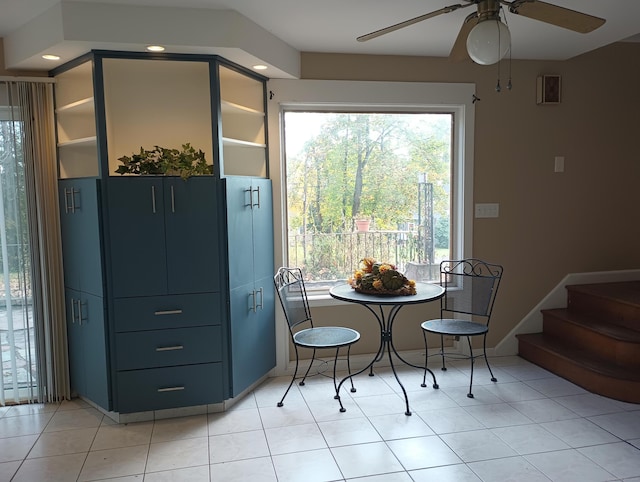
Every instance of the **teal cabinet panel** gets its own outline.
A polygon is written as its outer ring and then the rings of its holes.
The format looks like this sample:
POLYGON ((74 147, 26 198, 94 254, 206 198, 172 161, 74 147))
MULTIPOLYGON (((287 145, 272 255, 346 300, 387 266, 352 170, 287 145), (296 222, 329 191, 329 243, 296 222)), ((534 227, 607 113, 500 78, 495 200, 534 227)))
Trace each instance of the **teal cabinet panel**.
POLYGON ((229 286, 233 289, 253 281, 254 277, 253 268, 253 243, 252 178, 236 177, 229 177, 225 179, 226 187, 227 218, 228 254, 229 286))
POLYGON ((112 288, 113 296, 117 297, 136 296, 148 296, 167 293, 166 258, 166 243, 165 239, 163 181, 161 177, 136 177, 129 176, 120 178, 110 178, 107 182, 110 252, 112 288))
POLYGON ((116 298, 220 291, 221 270, 219 252, 218 181, 210 176, 195 177, 185 180, 178 177, 129 177, 108 179, 110 244, 112 265, 111 274, 113 293, 116 298))
POLYGON ((79 291, 67 288, 65 292, 66 316, 67 336, 70 382, 72 394, 86 394, 86 381, 84 359, 84 352, 83 331, 81 326, 77 321, 76 308, 77 310, 77 303, 81 296, 79 291))
POLYGON ((117 355, 117 370, 127 370, 216 362, 222 361, 222 346, 221 329, 218 325, 201 327, 170 329, 140 332, 120 333, 116 335, 117 355))
POLYGON ((230 291, 231 365, 231 390, 232 396, 237 396, 254 383, 269 372, 276 364, 275 347, 274 298, 273 283, 272 278, 263 280, 236 288, 230 291))
POLYGON ((230 396, 237 396, 275 367, 275 312, 273 278, 274 273, 272 201, 272 187, 270 179, 240 177, 226 177, 227 224, 230 300, 229 319, 230 345, 230 396))
POLYGON ((215 325, 221 325, 223 317, 221 293, 198 293, 187 295, 173 295, 149 297, 115 299, 113 303, 113 322, 116 332, 137 331, 196 326, 215 325))
POLYGON ((108 363, 104 306, 103 299, 94 295, 66 288, 67 324, 71 386, 72 392, 87 398, 102 407, 109 409, 110 405, 108 370, 108 363))
POLYGON ((272 193, 272 185, 270 179, 253 179, 254 198, 258 196, 258 206, 254 206, 252 211, 253 217, 253 239, 254 279, 260 279, 264 277, 274 277, 274 264, 273 260, 274 246, 272 193))
POLYGON ((80 305, 80 311, 78 315, 81 321, 81 326, 84 331, 85 363, 87 376, 86 391, 86 396, 100 406, 106 408, 110 407, 109 394, 108 360, 105 326, 105 316, 103 299, 92 294, 84 293, 80 305))
POLYGON ((68 179, 59 181, 60 219, 61 227, 65 286, 76 290, 80 290, 100 296, 103 292, 103 285, 101 248, 100 214, 98 180, 92 179, 68 179))
POLYGON ((218 214, 219 208, 218 191, 218 182, 212 177, 192 177, 186 180, 179 178, 164 178, 165 215, 168 292, 174 294, 208 292, 220 291, 220 277, 219 236, 220 228, 218 214))
POLYGON ((117 388, 118 394, 118 404, 116 408, 120 413, 126 413, 219 403, 224 400, 223 391, 222 363, 210 363, 197 365, 189 365, 120 372, 118 376, 117 388))

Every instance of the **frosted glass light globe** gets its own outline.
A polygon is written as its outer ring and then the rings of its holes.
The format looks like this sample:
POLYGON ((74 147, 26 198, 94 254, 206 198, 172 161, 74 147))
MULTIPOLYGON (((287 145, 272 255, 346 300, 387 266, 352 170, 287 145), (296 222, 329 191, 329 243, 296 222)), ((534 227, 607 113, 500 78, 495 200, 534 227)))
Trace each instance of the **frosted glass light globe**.
POLYGON ((505 56, 510 47, 510 33, 508 27, 502 22, 496 19, 480 21, 470 32, 467 39, 467 50, 472 60, 481 65, 490 65, 496 63, 505 56))

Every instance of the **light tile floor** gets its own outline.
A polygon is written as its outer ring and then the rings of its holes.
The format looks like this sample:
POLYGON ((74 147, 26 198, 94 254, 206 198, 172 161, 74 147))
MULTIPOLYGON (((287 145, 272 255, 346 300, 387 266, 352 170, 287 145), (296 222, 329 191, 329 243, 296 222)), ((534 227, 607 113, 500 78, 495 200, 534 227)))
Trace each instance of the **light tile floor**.
POLYGON ((302 388, 295 384, 281 409, 276 406, 290 378, 271 378, 227 412, 119 425, 79 400, 55 405, 31 405, 0 408, 0 481, 80 481, 103 480, 126 482, 199 481, 303 482, 352 480, 386 482, 428 481, 451 482, 564 481, 569 482, 640 481, 640 405, 624 403, 595 395, 518 357, 495 357, 491 363, 499 382, 491 383, 487 371, 480 362, 474 376, 474 399, 467 398, 468 364, 455 361, 446 372, 435 371, 441 389, 421 388, 421 372, 410 368, 400 368, 400 377, 409 393, 412 415, 406 417, 400 389, 389 368, 379 368, 373 378, 364 373, 355 378, 357 393, 345 390, 342 398, 347 411, 341 414, 333 397, 330 378, 313 377, 302 388))

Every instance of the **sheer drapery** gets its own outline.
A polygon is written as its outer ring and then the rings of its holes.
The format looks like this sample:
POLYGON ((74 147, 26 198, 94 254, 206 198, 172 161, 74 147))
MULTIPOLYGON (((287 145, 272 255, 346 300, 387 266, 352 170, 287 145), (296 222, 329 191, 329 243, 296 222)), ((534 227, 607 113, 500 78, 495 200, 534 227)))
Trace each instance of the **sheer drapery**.
POLYGON ((4 318, 0 310, 0 327, 3 337, 2 379, 0 383, 0 403, 31 401, 54 401, 70 397, 60 229, 57 195, 57 177, 53 101, 53 90, 51 82, 0 81, 0 108, 2 112, 0 142, 0 176, 1 180, 0 223, 3 285, 2 289, 4 318))

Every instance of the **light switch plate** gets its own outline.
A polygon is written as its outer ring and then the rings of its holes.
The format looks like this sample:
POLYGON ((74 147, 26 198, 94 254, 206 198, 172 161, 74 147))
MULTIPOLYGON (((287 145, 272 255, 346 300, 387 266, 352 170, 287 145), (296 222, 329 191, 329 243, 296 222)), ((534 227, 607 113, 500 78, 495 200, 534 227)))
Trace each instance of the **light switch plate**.
POLYGON ((475 218, 499 218, 499 203, 475 203, 475 218))

